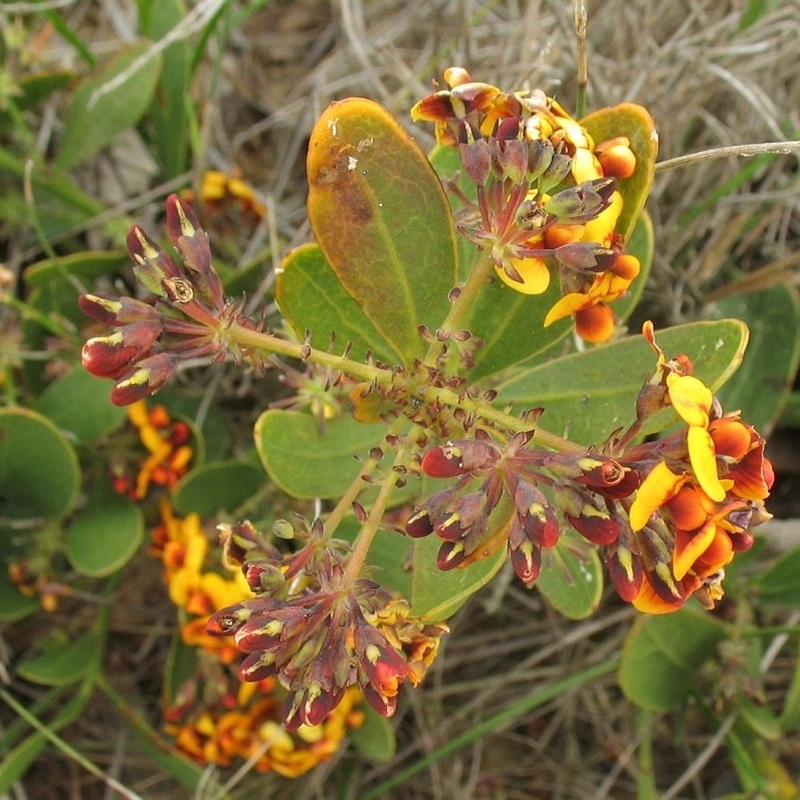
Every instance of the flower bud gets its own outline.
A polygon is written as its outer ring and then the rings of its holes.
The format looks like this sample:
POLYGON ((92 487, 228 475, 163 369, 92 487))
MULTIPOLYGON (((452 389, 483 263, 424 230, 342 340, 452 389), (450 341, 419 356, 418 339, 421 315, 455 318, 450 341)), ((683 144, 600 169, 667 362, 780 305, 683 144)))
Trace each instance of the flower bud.
POLYGON ((636 166, 636 157, 631 149, 629 137, 619 136, 597 144, 595 148, 595 154, 603 170, 603 175, 619 178, 628 178, 634 173, 636 166))
POLYGON ((182 277, 180 271, 173 260, 152 241, 143 229, 138 226, 133 226, 128 233, 127 242, 128 250, 135 263, 133 270, 138 282, 148 291, 157 296, 166 299, 166 293, 163 287, 163 281, 170 278, 182 277))
POLYGON ((531 589, 541 572, 542 556, 541 549, 528 538, 518 518, 514 518, 509 528, 508 546, 512 565, 515 573, 527 588, 531 589))
POLYGON ((542 191, 546 191, 559 185, 566 177, 570 173, 572 166, 572 159, 568 154, 562 152, 554 154, 548 166, 540 177, 540 183, 542 191))
POLYGON ((463 125, 468 134, 467 141, 459 144, 459 151, 460 161, 464 171, 475 184, 479 186, 485 185, 491 173, 492 162, 490 145, 484 138, 475 138, 467 123, 463 125))
POLYGON ((533 182, 547 171, 551 164, 555 155, 553 146, 548 140, 542 139, 537 139, 533 140, 528 140, 528 162, 526 178, 527 182, 533 182))
POLYGON ((444 478, 458 476, 484 467, 497 456, 496 448, 486 442, 477 440, 460 440, 435 447, 425 453, 421 462, 422 471, 431 477, 444 478))
POLYGON ((81 350, 81 361, 84 368, 93 375, 115 379, 123 375, 129 367, 131 363, 139 354, 138 348, 133 345, 125 345, 121 331, 117 331, 111 335, 93 338, 86 341, 81 350))
POLYGON ((181 360, 179 356, 167 353, 160 353, 139 361, 137 367, 117 382, 109 397, 116 406, 128 405, 156 392, 176 373, 181 360))

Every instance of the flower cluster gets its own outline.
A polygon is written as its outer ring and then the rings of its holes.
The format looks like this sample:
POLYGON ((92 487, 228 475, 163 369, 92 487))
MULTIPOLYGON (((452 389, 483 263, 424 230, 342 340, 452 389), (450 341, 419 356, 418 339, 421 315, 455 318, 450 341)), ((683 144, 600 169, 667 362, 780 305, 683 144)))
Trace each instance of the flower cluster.
POLYGON ((511 287, 526 294, 541 294, 549 288, 552 270, 559 270, 562 298, 547 312, 545 326, 571 314, 575 316, 577 333, 590 342, 606 341, 614 330, 614 318, 608 303, 622 296, 641 270, 637 257, 624 252, 624 243, 615 230, 624 203, 616 185, 617 180, 632 176, 637 160, 625 136, 596 144, 585 130, 556 102, 540 91, 507 93, 492 85, 474 81, 463 68, 450 68, 444 72, 448 88, 420 100, 411 110, 413 120, 435 121, 438 143, 458 148, 463 172, 475 184, 476 200, 452 186, 462 206, 456 212, 459 231, 491 257, 500 278, 511 287))
POLYGON ((153 531, 150 553, 161 560, 170 599, 182 613, 181 636, 184 644, 198 650, 198 668, 180 687, 165 709, 166 731, 173 737, 179 750, 200 763, 228 766, 238 759, 254 759, 254 767, 260 771, 273 770, 288 777, 297 777, 333 754, 339 747, 348 730, 361 724, 364 714, 357 709, 362 694, 356 689, 346 691, 336 709, 313 725, 301 725, 290 733, 281 726, 286 691, 272 678, 242 683, 235 666, 240 651, 228 638, 210 635, 206 629, 212 613, 253 596, 241 570, 227 578, 212 568, 218 561, 197 513, 183 518, 176 516, 167 499, 160 502, 161 522, 153 531))
POLYGON ((200 763, 228 767, 237 760, 252 760, 253 768, 260 772, 272 771, 289 778, 299 777, 338 751, 348 731, 361 725, 363 721, 363 712, 359 710, 360 694, 355 688, 348 691, 339 706, 317 726, 301 726, 295 731, 289 732, 281 725, 282 691, 273 679, 265 679, 256 683, 242 683, 228 671, 214 670, 207 667, 207 675, 194 678, 181 686, 177 700, 166 709, 166 731, 174 738, 177 748, 188 757, 200 763))
POLYGON ((227 577, 210 568, 211 556, 209 538, 203 529, 199 515, 192 513, 183 519, 176 516, 167 499, 160 502, 161 522, 153 531, 150 553, 163 561, 164 577, 172 603, 184 612, 186 617, 181 627, 181 635, 185 644, 197 647, 215 655, 223 663, 232 663, 239 653, 229 643, 206 633, 206 625, 212 613, 251 596, 249 588, 240 573, 227 577))
POLYGON ((257 598, 245 600, 212 615, 207 628, 212 635, 232 636, 238 648, 248 654, 239 667, 240 678, 252 682, 275 677, 287 692, 283 719, 288 730, 296 730, 302 725, 317 725, 346 698, 349 688, 357 685, 370 705, 385 717, 394 714, 400 685, 406 681, 416 686, 437 654, 439 638, 447 629, 444 625, 429 624, 411 617, 406 602, 393 598, 377 584, 365 579, 349 580, 345 572, 346 554, 324 539, 323 525, 317 520, 305 534, 307 541, 298 551, 283 553, 246 522, 223 529, 226 562, 239 567, 257 598))
POLYGON ((116 328, 114 333, 89 339, 82 348, 82 365, 92 374, 113 379, 116 383, 110 398, 116 405, 127 405, 157 391, 176 373, 182 360, 189 358, 210 357, 221 361, 230 349, 240 359, 247 355, 255 362, 259 362, 257 355, 244 353, 230 346, 224 333, 233 322, 255 329, 256 325, 243 314, 240 305, 226 298, 220 278, 213 266, 207 237, 190 208, 182 203, 176 195, 171 195, 166 202, 167 228, 182 260, 181 265, 156 245, 139 226, 134 226, 128 236, 128 247, 138 282, 153 295, 147 301, 126 297, 112 299, 90 294, 81 295, 79 302, 84 313, 96 320, 116 328))
POLYGON ((772 467, 764 455, 764 439, 736 413, 724 414, 709 389, 691 373, 691 362, 684 357, 668 360, 655 341, 652 325, 646 322, 643 332, 658 356, 657 369, 640 391, 637 407, 638 419, 626 434, 613 437, 600 448, 558 454, 530 447, 533 432, 517 434, 504 447, 479 428, 474 439, 450 442, 430 449, 421 460, 422 471, 434 477, 458 477, 456 484, 429 497, 406 522, 406 531, 412 538, 435 533, 442 541, 437 562, 441 570, 464 566, 506 545, 516 574, 530 588, 540 573, 543 552, 557 544, 563 521, 590 542, 601 547, 613 584, 621 597, 649 614, 677 610, 693 594, 710 607, 722 596, 724 569, 736 552, 748 549, 754 541, 749 529, 770 518, 763 506, 773 481, 772 467), (633 445, 628 444, 644 419, 671 405, 686 426, 660 440, 633 445))
POLYGON ((132 474, 126 464, 114 465, 112 480, 115 491, 138 501, 144 499, 152 485, 173 489, 180 478, 188 471, 193 457, 193 450, 190 443, 191 431, 187 423, 172 419, 164 406, 158 405, 148 408, 146 400, 142 399, 132 404, 128 410, 128 419, 137 430, 141 442, 148 454, 132 474))

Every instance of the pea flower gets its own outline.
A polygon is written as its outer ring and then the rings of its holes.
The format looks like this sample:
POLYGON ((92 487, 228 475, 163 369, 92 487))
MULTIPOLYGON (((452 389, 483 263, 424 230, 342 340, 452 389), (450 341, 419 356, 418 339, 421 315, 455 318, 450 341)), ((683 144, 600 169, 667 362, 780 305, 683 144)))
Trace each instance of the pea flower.
POLYGON ((639 273, 639 261, 625 251, 615 229, 624 204, 615 179, 630 177, 637 163, 628 139, 622 136, 596 145, 588 133, 553 99, 538 91, 506 92, 490 84, 475 82, 463 68, 448 68, 443 75, 448 87, 418 101, 411 111, 412 119, 432 122, 440 145, 458 148, 462 169, 475 186, 475 200, 454 186, 450 187, 460 205, 455 215, 459 231, 492 259, 499 279, 519 293, 540 294, 548 290, 553 272, 558 274, 563 296, 547 314, 546 326, 566 316, 576 315, 577 331, 586 341, 605 341, 613 334, 614 318, 608 304, 622 296, 639 273))
POLYGON ((361 726, 364 716, 359 707, 363 700, 356 689, 349 690, 335 710, 316 726, 304 725, 293 731, 288 731, 280 724, 284 691, 272 677, 255 683, 242 683, 225 668, 206 664, 204 673, 198 673, 180 687, 174 700, 165 708, 166 730, 175 740, 178 750, 197 763, 225 767, 233 765, 237 760, 252 761, 254 770, 261 773, 272 771, 289 778, 296 778, 333 756, 340 748, 348 731, 361 726))
POLYGON ((657 356, 656 370, 641 389, 637 403, 638 420, 629 431, 616 434, 599 447, 560 453, 535 448, 535 431, 515 435, 507 444, 500 445, 488 430, 476 430, 474 439, 450 441, 427 450, 421 461, 421 471, 433 477, 457 479, 455 483, 424 500, 406 522, 405 532, 413 538, 434 534, 442 540, 437 563, 442 570, 465 566, 505 546, 517 575, 528 588, 535 583, 548 550, 556 545, 565 525, 600 548, 613 584, 621 598, 647 613, 666 613, 681 607, 692 594, 711 608, 723 595, 724 568, 737 553, 753 546, 752 528, 770 518, 764 507, 774 478, 770 462, 764 455, 764 439, 736 413, 725 414, 709 389, 691 373, 691 362, 684 355, 668 360, 656 343, 652 323, 644 323, 644 334, 657 356), (644 418, 672 406, 686 427, 656 441, 629 445, 644 418))
POLYGON ((351 687, 357 687, 371 706, 384 717, 393 715, 402 683, 418 684, 437 652, 439 639, 448 628, 413 618, 405 604, 373 582, 362 578, 350 583, 345 573, 346 554, 322 542, 323 525, 317 520, 306 533, 308 543, 297 552, 283 553, 246 522, 222 528, 226 564, 239 567, 255 597, 217 611, 208 621, 207 630, 213 636, 232 637, 236 647, 247 655, 238 668, 243 681, 257 682, 269 677, 277 679, 286 691, 283 715, 285 727, 292 732, 305 725, 317 725, 342 703, 351 687))

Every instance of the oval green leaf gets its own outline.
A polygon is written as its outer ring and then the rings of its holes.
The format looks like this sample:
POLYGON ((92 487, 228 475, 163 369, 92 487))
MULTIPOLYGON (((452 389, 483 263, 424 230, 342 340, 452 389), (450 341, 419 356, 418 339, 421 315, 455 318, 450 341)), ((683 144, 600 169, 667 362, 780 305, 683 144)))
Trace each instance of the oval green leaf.
POLYGON ((547 312, 561 296, 557 281, 553 280, 544 294, 534 296, 518 293, 497 278, 481 289, 464 322, 464 327, 484 343, 476 352, 468 375, 473 379, 482 378, 532 358, 565 337, 572 328, 571 318, 561 320, 546 328, 542 326, 547 312))
POLYGON ((0 515, 14 519, 57 518, 65 516, 73 507, 79 490, 80 474, 77 456, 71 444, 50 420, 31 410, 20 408, 0 408, 0 515))
POLYGON ((32 286, 41 286, 58 277, 72 276, 88 283, 99 277, 117 272, 130 263, 130 258, 125 250, 116 251, 88 251, 44 260, 32 265, 25 270, 24 275, 25 281, 32 286))
POLYGON ((121 569, 135 554, 143 542, 145 526, 141 509, 129 500, 108 490, 96 492, 80 516, 68 527, 66 543, 66 554, 75 569, 82 574, 91 577, 102 577, 121 569))
MULTIPOLYGON (((612 431, 629 426, 635 419, 635 401, 643 383, 655 370, 656 356, 640 335, 529 368, 497 387, 499 404, 512 404, 516 413, 540 406, 546 409, 541 426, 558 434, 568 430, 570 440, 583 444, 601 443, 612 431)), ((696 322, 656 332, 657 341, 669 358, 686 353, 694 363, 694 374, 715 391, 732 375, 741 361, 748 339, 747 326, 738 320, 722 320, 714 322, 696 322)), ((668 409, 647 422, 643 432, 653 433, 664 429, 675 420, 675 413, 668 409)))
POLYGON ((364 713, 364 719, 362 725, 350 732, 349 737, 358 752, 371 761, 379 763, 388 763, 393 759, 396 751, 396 739, 391 721, 377 713, 369 704, 362 704, 361 708, 364 713))
POLYGON ((337 277, 375 327, 406 364, 424 353, 424 344, 417 330, 424 324, 434 329, 440 325, 449 310, 448 292, 456 285, 456 239, 450 208, 439 179, 421 149, 387 110, 367 99, 351 98, 331 104, 319 119, 310 138, 307 165, 309 184, 308 211, 314 234, 337 277))
POLYGON ((347 342, 353 344, 353 357, 362 358, 368 350, 381 360, 390 364, 397 356, 337 277, 318 245, 308 244, 291 250, 280 264, 276 281, 276 301, 298 338, 304 340, 307 332, 311 333, 310 345, 318 349, 327 350, 333 338, 343 348, 347 342))
POLYGON ((615 230, 627 241, 633 231, 637 220, 643 209, 653 183, 658 147, 658 137, 653 118, 644 107, 631 103, 624 103, 615 106, 603 108, 588 115, 581 122, 597 144, 609 139, 621 136, 629 137, 631 149, 636 157, 636 168, 630 177, 618 180, 618 187, 623 199, 623 208, 615 230))
POLYGON ((590 616, 598 607, 602 596, 603 586, 603 572, 600 559, 595 548, 574 536, 568 534, 561 537, 555 548, 544 551, 542 571, 535 585, 551 606, 566 617, 576 620, 590 616))
POLYGON ((707 614, 686 606, 675 613, 657 617, 640 617, 632 626, 625 639, 618 675, 619 685, 626 697, 640 707, 657 712, 667 711, 680 705, 691 693, 703 663, 714 654, 718 645, 730 635, 727 626, 707 614))
POLYGON ((190 471, 177 484, 172 494, 172 503, 177 513, 184 516, 194 512, 205 518, 214 516, 221 512, 231 512, 252 497, 263 487, 265 480, 264 472, 258 465, 239 461, 222 461, 207 463, 190 471))
POLYGON ((384 424, 361 424, 347 415, 325 421, 323 429, 318 419, 307 413, 274 409, 261 414, 255 425, 255 443, 263 464, 273 481, 285 492, 295 497, 308 499, 337 497, 343 493, 359 473, 360 463, 356 460, 382 441, 385 430, 384 424))
POLYGON ((83 80, 75 90, 65 116, 62 141, 56 164, 59 169, 68 170, 95 154, 111 143, 117 135, 135 125, 150 105, 161 69, 161 56, 157 52, 145 57, 153 47, 153 42, 141 41, 124 46, 83 80), (123 82, 104 92, 104 87, 138 62, 140 66, 123 82))
POLYGON ((37 410, 78 442, 86 443, 107 435, 117 429, 126 418, 126 409, 114 405, 109 399, 109 381, 91 375, 81 368, 75 368, 64 377, 52 383, 38 399, 37 410))
POLYGON ((51 686, 64 686, 82 679, 99 669, 103 646, 103 641, 98 633, 92 632, 80 638, 66 643, 23 661, 17 668, 17 673, 30 682, 51 686))
POLYGON ((750 331, 750 340, 740 368, 719 392, 724 408, 731 410, 740 409, 749 423, 754 425, 762 435, 769 435, 789 397, 800 362, 800 306, 795 290, 787 286, 779 285, 761 291, 734 295, 712 304, 706 311, 711 318, 734 317, 746 323, 750 331))

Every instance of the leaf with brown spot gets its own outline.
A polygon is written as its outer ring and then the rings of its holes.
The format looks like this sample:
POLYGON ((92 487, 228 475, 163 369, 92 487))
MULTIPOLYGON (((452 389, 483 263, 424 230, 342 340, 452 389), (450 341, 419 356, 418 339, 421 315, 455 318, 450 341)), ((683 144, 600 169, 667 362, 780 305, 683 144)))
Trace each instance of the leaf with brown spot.
POLYGON ((424 344, 417 331, 420 325, 438 328, 449 309, 448 293, 456 282, 456 237, 450 208, 440 182, 423 151, 388 111, 370 100, 351 98, 331 104, 319 119, 311 135, 307 163, 309 186, 308 212, 316 238, 336 276, 373 325, 406 364, 422 355, 424 344))

